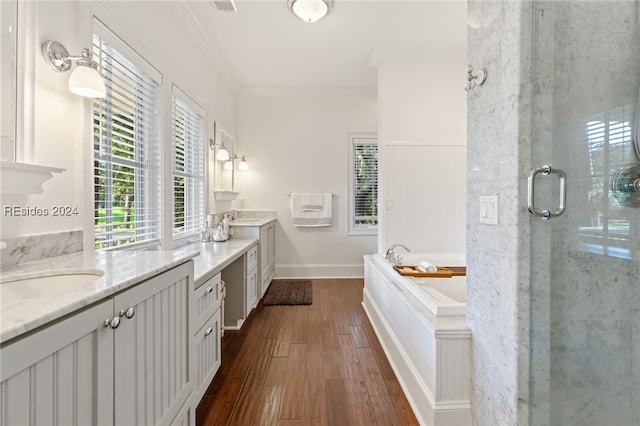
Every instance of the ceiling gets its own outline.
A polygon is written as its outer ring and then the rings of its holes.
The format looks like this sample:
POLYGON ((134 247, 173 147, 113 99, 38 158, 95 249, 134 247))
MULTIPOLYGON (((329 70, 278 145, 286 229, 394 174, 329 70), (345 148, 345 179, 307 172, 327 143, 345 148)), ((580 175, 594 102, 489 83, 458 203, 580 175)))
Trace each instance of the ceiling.
POLYGON ((287 0, 236 0, 238 13, 218 11, 212 1, 186 1, 189 8, 201 27, 215 53, 228 67, 240 88, 344 88, 376 87, 376 70, 368 63, 375 49, 411 51, 419 52, 422 57, 439 57, 443 54, 466 55, 466 41, 467 24, 466 1, 451 0, 445 1, 415 0, 411 1, 387 0, 335 0, 331 13, 321 20, 311 24, 303 22, 288 10, 287 0))

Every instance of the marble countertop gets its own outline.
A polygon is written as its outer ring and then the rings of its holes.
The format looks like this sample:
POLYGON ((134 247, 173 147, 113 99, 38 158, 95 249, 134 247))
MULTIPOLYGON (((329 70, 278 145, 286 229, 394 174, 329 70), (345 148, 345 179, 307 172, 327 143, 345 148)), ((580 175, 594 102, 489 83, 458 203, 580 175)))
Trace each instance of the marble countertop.
POLYGON ((197 287, 205 280, 219 272, 246 252, 250 248, 257 243, 257 239, 233 239, 223 242, 202 242, 194 243, 189 246, 201 253, 195 259, 195 282, 197 287))
POLYGON ((230 226, 241 227, 248 227, 252 226, 256 227, 260 227, 269 223, 273 222, 278 219, 274 217, 260 217, 252 218, 246 217, 242 217, 230 222, 230 226))
POLYGON ((91 253, 82 252, 1 268, 1 281, 8 281, 10 277, 18 275, 22 278, 36 277, 49 274, 63 274, 100 271, 103 275, 87 284, 70 290, 66 290, 40 297, 32 297, 10 303, 2 303, 2 284, 0 284, 0 342, 5 342, 18 336, 113 295, 125 289, 190 260, 194 258, 194 277, 196 284, 218 272, 245 253, 258 240, 244 239, 232 239, 225 242, 195 243, 173 250, 163 251, 159 250, 119 251, 91 253))

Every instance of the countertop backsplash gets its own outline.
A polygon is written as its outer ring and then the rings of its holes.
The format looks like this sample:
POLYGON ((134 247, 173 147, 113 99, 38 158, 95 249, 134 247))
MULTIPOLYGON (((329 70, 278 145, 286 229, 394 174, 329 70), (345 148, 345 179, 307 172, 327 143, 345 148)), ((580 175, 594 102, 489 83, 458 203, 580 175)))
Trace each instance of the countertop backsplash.
POLYGON ((0 250, 0 267, 6 267, 33 261, 45 259, 79 252, 83 250, 83 231, 79 230, 62 232, 32 235, 3 239, 2 250, 0 250))

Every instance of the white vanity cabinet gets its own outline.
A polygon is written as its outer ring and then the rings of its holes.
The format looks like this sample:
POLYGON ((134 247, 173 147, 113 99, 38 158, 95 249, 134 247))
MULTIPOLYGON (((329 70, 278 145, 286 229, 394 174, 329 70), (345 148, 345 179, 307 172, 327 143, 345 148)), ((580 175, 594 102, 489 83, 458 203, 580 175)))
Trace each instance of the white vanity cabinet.
POLYGON ((212 277, 197 285, 194 291, 193 328, 195 375, 194 379, 195 389, 191 404, 195 409, 221 364, 221 333, 222 329, 221 318, 221 305, 223 293, 221 273, 217 273, 212 277))
POLYGON ((0 425, 33 424, 83 424, 104 425, 145 424, 168 425, 179 416, 190 418, 186 402, 193 388, 189 360, 190 353, 189 302, 193 285, 193 262, 190 261, 112 296, 104 301, 2 346, 0 372, 0 425))
POLYGON ((246 225, 234 227, 234 237, 239 238, 247 238, 258 239, 258 260, 257 290, 257 298, 260 300, 267 290, 275 274, 275 220, 261 226, 252 226, 246 225))

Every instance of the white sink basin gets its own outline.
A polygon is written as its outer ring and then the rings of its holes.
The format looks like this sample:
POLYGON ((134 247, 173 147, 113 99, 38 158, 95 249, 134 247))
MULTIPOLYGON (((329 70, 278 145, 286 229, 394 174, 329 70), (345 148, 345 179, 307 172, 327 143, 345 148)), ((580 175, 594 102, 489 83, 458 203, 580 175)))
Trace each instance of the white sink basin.
POLYGON ((247 223, 256 222, 260 221, 260 219, 252 218, 244 218, 240 219, 237 219, 231 222, 232 224, 235 223, 247 223))
POLYGON ((35 276, 24 274, 6 277, 2 277, 2 281, 0 284, 0 303, 3 307, 12 304, 31 299, 43 297, 50 297, 65 292, 70 292, 88 289, 92 289, 95 281, 101 278, 103 271, 97 270, 80 270, 76 271, 50 272, 35 276))

